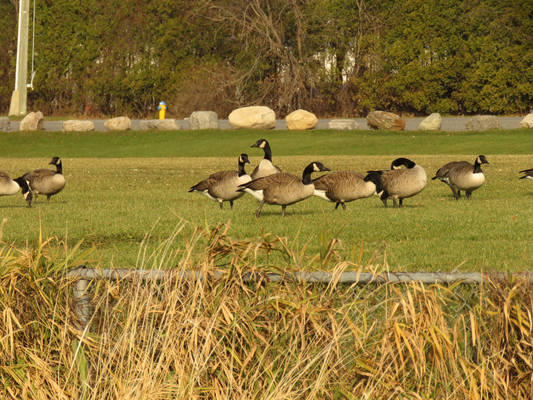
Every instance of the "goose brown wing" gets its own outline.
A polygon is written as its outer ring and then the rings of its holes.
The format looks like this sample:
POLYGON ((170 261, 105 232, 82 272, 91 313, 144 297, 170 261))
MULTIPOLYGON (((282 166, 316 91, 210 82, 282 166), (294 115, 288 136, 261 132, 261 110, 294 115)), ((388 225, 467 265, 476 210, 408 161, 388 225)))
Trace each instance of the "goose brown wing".
POLYGON ((385 189, 386 189, 388 193, 392 194, 398 192, 406 183, 409 177, 410 169, 403 169, 388 170, 383 172, 381 176, 381 180, 385 189))
POLYGON ((354 171, 340 171, 336 172, 333 172, 319 177, 314 180, 313 181, 316 190, 327 190, 338 185, 351 186, 360 183, 364 178, 364 176, 358 172, 354 171))
POLYGON ((11 180, 10 176, 5 172, 4 171, 0 171, 0 181, 6 180, 7 182, 7 180, 11 180))
POLYGON ((195 185, 191 187, 189 191, 203 191, 207 190, 214 185, 218 184, 217 183, 229 178, 238 176, 238 172, 229 170, 231 171, 220 171, 212 174, 206 179, 201 181, 195 185))
POLYGON ((56 171, 51 170, 47 169, 38 169, 27 173, 23 175, 24 179, 28 180, 30 183, 36 181, 40 180, 44 178, 50 177, 56 174, 56 171))
POLYGON ((271 187, 275 187, 284 186, 302 181, 299 178, 291 174, 281 172, 277 174, 271 175, 253 180, 250 182, 241 186, 248 188, 252 190, 264 190, 271 187))
POLYGON ((462 168, 466 167, 473 168, 472 164, 466 161, 453 161, 446 164, 437 170, 433 179, 447 177, 450 172, 451 171, 457 168, 462 168))
POLYGON ((458 162, 451 168, 449 170, 446 175, 447 176, 452 180, 456 177, 460 175, 468 174, 469 173, 473 173, 474 169, 473 165, 466 161, 461 161, 463 162, 458 162))

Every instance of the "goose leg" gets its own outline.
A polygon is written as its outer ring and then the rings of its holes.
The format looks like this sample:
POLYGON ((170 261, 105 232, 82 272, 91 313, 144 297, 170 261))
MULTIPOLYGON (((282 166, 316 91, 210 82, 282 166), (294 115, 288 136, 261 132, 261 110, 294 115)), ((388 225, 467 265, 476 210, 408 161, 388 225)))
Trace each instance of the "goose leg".
POLYGON ((234 201, 230 200, 230 208, 233 209, 233 202, 234 201))
POLYGON ((399 201, 399 207, 403 207, 403 198, 400 198, 399 201))
POLYGON ((451 189, 452 188, 453 193, 456 200, 459 200, 460 194, 458 190, 454 187, 452 185, 451 189))
POLYGON ((47 195, 47 203, 49 203, 51 196, 52 195, 47 195))
POLYGON ((221 201, 219 201, 219 205, 220 209, 223 209, 223 202, 221 201))
POLYGON ((338 201, 335 206, 335 209, 336 211, 340 203, 338 201))
POLYGON ((259 207, 256 211, 256 218, 259 218, 260 217, 262 208, 265 202, 263 201, 261 201, 259 207))
POLYGON ((342 203, 341 203, 343 210, 346 210, 346 206, 344 202, 342 203))
POLYGON ((382 192, 381 196, 380 194, 380 199, 381 199, 385 207, 387 207, 387 203, 388 195, 384 192, 382 192))
POLYGON ((396 197, 393 197, 393 207, 397 207, 397 201, 396 197))
POLYGON ((282 205, 282 215, 284 218, 286 214, 285 213, 286 209, 286 205, 282 205))
POLYGON ((466 198, 468 199, 472 198, 471 197, 472 192, 470 191, 466 191, 466 198))

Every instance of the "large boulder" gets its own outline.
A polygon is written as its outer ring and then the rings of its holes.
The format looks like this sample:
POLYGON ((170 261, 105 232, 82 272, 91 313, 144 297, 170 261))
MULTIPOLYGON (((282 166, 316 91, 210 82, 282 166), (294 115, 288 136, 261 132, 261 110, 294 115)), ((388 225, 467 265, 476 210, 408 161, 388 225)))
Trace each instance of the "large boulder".
POLYGON ((111 118, 104 123, 104 126, 109 130, 120 131, 129 130, 131 127, 131 121, 128 117, 122 116, 119 117, 111 118))
POLYGON ((4 131, 6 132, 10 130, 10 121, 8 117, 0 117, 0 131, 4 131))
POLYGON ((333 119, 328 122, 328 129, 343 130, 354 130, 359 129, 359 126, 357 122, 353 119, 333 119))
POLYGON ((161 120, 143 120, 139 121, 139 130, 159 130, 163 131, 176 130, 180 130, 180 125, 173 119, 165 119, 161 120))
POLYGON ((369 126, 374 129, 391 130, 403 130, 405 127, 405 120, 399 116, 395 114, 390 112, 380 111, 372 111, 367 115, 366 119, 369 126))
POLYGON ((442 119, 441 115, 438 113, 432 113, 422 121, 419 125, 419 129, 422 130, 428 130, 432 131, 435 130, 439 130, 441 129, 442 119))
POLYGON ((20 131, 37 131, 42 129, 43 123, 43 113, 39 111, 37 112, 32 112, 28 113, 20 123, 19 128, 20 131))
POLYGON ((304 130, 313 129, 317 125, 318 121, 316 115, 308 111, 301 109, 299 109, 294 111, 287 115, 285 119, 288 130, 304 130))
POLYGON ((466 123, 466 129, 472 131, 481 131, 493 129, 500 129, 502 128, 501 124, 499 120, 496 116, 488 115, 476 115, 466 123))
POLYGON ((196 130, 203 129, 219 129, 219 125, 217 112, 212 111, 194 111, 189 117, 189 123, 190 129, 196 130))
POLYGON ((95 129, 94 124, 92 121, 88 120, 68 120, 63 122, 63 125, 62 130, 65 131, 70 131, 85 132, 92 131, 95 129))
POLYGON ((531 113, 529 114, 523 118, 519 125, 520 128, 533 128, 533 113, 531 113))
POLYGON ((272 129, 275 125, 275 112, 267 106, 250 106, 239 108, 231 112, 228 118, 230 125, 234 128, 265 129, 272 129))

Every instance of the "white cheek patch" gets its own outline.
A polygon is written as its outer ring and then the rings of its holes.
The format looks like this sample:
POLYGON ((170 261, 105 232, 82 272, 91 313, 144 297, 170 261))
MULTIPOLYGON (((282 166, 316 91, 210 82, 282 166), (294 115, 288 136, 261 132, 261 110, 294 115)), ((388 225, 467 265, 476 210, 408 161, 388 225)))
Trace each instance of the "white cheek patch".
POLYGON ((265 142, 262 142, 259 147, 262 149, 266 148, 265 147, 265 142))

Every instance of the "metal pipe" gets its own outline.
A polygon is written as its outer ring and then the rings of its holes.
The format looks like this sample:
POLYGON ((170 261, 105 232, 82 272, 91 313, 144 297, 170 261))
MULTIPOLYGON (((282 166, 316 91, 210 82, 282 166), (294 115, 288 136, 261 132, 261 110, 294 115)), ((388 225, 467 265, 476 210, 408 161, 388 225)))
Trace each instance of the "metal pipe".
MULTIPOLYGON (((506 279, 510 274, 502 273, 480 273, 476 272, 468 273, 417 272, 386 272, 377 274, 352 271, 339 273, 319 271, 311 272, 303 272, 289 272, 284 274, 272 273, 245 273, 241 276, 244 282, 250 282, 265 279, 272 282, 291 281, 314 283, 328 283, 335 282, 345 284, 391 283, 406 282, 418 282, 426 284, 435 284, 440 283, 449 284, 454 283, 475 284, 494 279, 506 279)), ((96 269, 88 268, 81 266, 69 271, 66 276, 67 278, 88 280, 95 279, 125 279, 162 280, 170 276, 177 278, 191 280, 203 280, 207 278, 220 279, 228 276, 229 271, 217 271, 207 274, 201 271, 171 270, 96 269)), ((533 280, 533 273, 525 272, 512 275, 521 276, 529 280, 533 280)))

